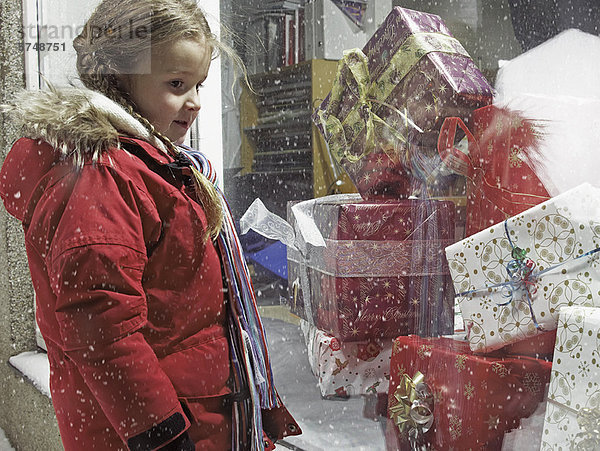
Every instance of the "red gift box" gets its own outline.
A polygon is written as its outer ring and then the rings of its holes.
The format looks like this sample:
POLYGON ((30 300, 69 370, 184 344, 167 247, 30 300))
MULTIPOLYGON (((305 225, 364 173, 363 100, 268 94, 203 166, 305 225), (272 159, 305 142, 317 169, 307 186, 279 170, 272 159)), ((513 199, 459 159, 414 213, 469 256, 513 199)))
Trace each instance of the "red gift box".
POLYGON ((509 355, 520 355, 533 357, 551 361, 552 360, 556 341, 557 330, 550 330, 517 342, 507 345, 502 348, 502 353, 509 355))
MULTIPOLYGON (((288 248, 288 280, 291 285, 291 307, 293 312, 313 323, 317 328, 346 341, 356 341, 415 333, 425 336, 453 333, 453 288, 443 250, 454 238, 454 206, 452 202, 429 200, 365 201, 353 194, 316 199, 312 211, 312 216, 327 244, 327 248, 311 248, 309 255, 302 256, 296 251, 288 248)), ((289 222, 295 222, 289 213, 289 222)))
POLYGON ((474 110, 469 128, 459 117, 446 118, 441 128, 438 143, 438 151, 445 164, 457 173, 467 177, 467 203, 466 236, 472 235, 549 199, 549 194, 531 167, 538 156, 540 135, 543 131, 543 126, 525 118, 519 112, 491 105, 474 110), (468 155, 458 149, 454 145, 458 126, 466 134, 468 141, 468 155))
POLYGON ((402 432, 398 426, 406 415, 399 400, 406 377, 412 379, 417 372, 421 372, 430 393, 423 392, 415 399, 424 399, 431 410, 433 422, 429 430, 424 432, 418 439, 430 449, 457 450, 501 450, 503 435, 510 430, 518 427, 522 418, 529 417, 543 399, 546 385, 549 381, 552 363, 525 356, 475 355, 470 351, 468 342, 442 338, 422 338, 415 336, 400 336, 394 342, 391 361, 386 444, 388 450, 411 449, 407 437, 412 426, 409 421, 402 432))

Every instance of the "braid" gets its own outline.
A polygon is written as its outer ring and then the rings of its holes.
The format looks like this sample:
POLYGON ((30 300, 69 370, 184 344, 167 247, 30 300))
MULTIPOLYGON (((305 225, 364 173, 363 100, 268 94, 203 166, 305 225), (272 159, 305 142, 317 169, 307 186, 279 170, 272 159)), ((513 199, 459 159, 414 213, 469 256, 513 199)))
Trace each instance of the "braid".
MULTIPOLYGON (((223 213, 220 197, 214 185, 199 171, 193 169, 193 177, 196 196, 203 206, 207 221, 207 229, 203 238, 208 239, 209 237, 216 238, 222 227, 223 213)), ((105 95, 121 105, 135 118, 147 128, 150 133, 162 142, 175 157, 181 152, 172 142, 169 138, 157 131, 153 125, 143 116, 136 111, 125 95, 113 86, 105 95)))
MULTIPOLYGON (((196 196, 202 205, 204 209, 207 222, 207 228, 204 238, 208 240, 208 237, 216 238, 222 228, 223 214, 223 208, 220 197, 213 183, 203 174, 192 166, 193 178, 196 196)), ((134 117, 140 119, 143 124, 148 127, 149 131, 166 145, 168 149, 175 155, 183 151, 176 148, 170 139, 155 129, 150 122, 138 113, 134 111, 134 117)))
MULTIPOLYGON (((198 199, 204 207, 205 213, 207 220, 207 227, 205 239, 209 237, 216 238, 222 227, 223 213, 220 197, 215 187, 204 174, 192 168, 195 191, 198 199)), ((124 105, 133 117, 137 119, 157 138, 176 156, 181 150, 177 149, 170 139, 156 130, 154 126, 144 117, 134 110, 130 104, 124 105)))
MULTIPOLYGON (((204 238, 208 239, 209 237, 216 238, 222 227, 223 213, 220 197, 214 185, 199 171, 193 169, 193 178, 196 196, 204 208, 207 221, 207 228, 204 238)), ((118 103, 126 109, 128 113, 135 118, 147 128, 150 133, 162 142, 175 158, 181 151, 172 142, 168 137, 156 130, 154 126, 143 116, 137 112, 124 94, 114 87, 104 94, 118 103)))

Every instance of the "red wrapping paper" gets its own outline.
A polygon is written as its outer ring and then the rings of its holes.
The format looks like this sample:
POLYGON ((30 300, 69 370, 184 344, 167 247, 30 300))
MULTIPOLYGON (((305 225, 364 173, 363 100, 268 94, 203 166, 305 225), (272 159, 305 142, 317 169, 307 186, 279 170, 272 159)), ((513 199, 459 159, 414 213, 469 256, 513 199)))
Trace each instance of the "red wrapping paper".
POLYGON ((540 135, 544 133, 543 124, 538 124, 526 119, 518 112, 492 105, 474 110, 469 127, 458 117, 447 118, 441 128, 438 143, 438 150, 445 163, 456 172, 467 177, 467 203, 466 236, 472 235, 493 225, 518 214, 546 200, 550 197, 547 191, 528 163, 534 161, 537 156, 540 135), (469 142, 467 156, 453 146, 458 126, 466 134, 469 142))
POLYGON ((502 353, 509 355, 518 355, 529 356, 552 361, 557 332, 556 330, 551 330, 518 342, 510 344, 502 348, 502 353))
POLYGON ((303 295, 300 290, 301 266, 297 260, 288 258, 288 280, 291 285, 291 307, 293 312, 309 321, 304 303, 309 297, 312 308, 312 320, 317 328, 337 337, 343 341, 358 341, 372 338, 395 337, 401 334, 417 333, 426 336, 453 333, 453 289, 443 251, 445 244, 454 240, 454 203, 430 200, 362 201, 355 196, 351 203, 322 202, 316 205, 313 213, 317 226, 327 240, 328 248, 319 259, 308 257, 305 262, 309 281, 310 296, 303 295))
MULTIPOLYGON (((392 353, 388 408, 392 409, 398 403, 394 394, 403 374, 407 373, 411 378, 418 371, 423 373, 433 395, 433 426, 424 436, 429 449, 442 450, 501 450, 503 434, 519 426, 520 419, 530 416, 544 397, 545 386, 549 381, 552 363, 530 357, 504 356, 497 354, 485 356, 475 355, 470 351, 468 342, 458 341, 446 338, 422 338, 414 336, 401 336, 395 340, 392 353)), ((386 446, 389 451, 411 448, 388 413, 386 433, 386 446)))

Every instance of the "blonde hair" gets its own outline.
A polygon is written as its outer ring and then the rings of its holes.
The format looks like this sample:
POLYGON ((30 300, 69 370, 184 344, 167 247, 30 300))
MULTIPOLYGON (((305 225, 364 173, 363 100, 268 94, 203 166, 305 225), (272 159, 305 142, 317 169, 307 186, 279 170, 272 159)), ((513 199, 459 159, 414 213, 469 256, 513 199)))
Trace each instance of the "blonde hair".
MULTIPOLYGON (((81 33, 72 41, 77 54, 77 70, 81 81, 88 88, 100 92, 123 106, 146 127, 154 135, 164 143, 171 152, 178 153, 173 143, 165 136, 157 131, 148 120, 137 111, 135 104, 119 82, 119 75, 133 73, 134 68, 143 56, 150 54, 151 46, 159 45, 184 39, 189 39, 204 43, 211 49, 213 59, 220 54, 224 54, 231 59, 247 81, 247 74, 244 64, 232 48, 217 39, 211 30, 204 14, 194 0, 104 0, 96 8, 86 23, 81 33)), ((212 183, 201 174, 196 173, 194 179, 198 198, 202 202, 208 222, 207 236, 215 237, 222 227, 222 208, 220 197, 212 183)))

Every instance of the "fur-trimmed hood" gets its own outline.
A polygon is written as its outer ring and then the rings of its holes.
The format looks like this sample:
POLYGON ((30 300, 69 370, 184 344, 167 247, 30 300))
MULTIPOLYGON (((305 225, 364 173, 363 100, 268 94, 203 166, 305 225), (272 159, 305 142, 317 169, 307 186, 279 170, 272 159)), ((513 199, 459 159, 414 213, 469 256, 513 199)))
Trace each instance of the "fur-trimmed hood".
POLYGON ((164 144, 154 136, 135 118, 120 105, 98 92, 81 88, 71 88, 57 89, 50 86, 48 90, 23 91, 18 94, 10 105, 2 105, 2 111, 8 113, 11 120, 21 131, 22 136, 47 142, 65 158, 72 158, 74 163, 78 166, 82 165, 84 160, 90 157, 96 162, 102 152, 111 147, 119 147, 118 137, 124 135, 144 139, 156 147, 166 152, 164 144))
POLYGON ((23 222, 30 202, 44 177, 59 160, 72 164, 76 168, 82 168, 84 161, 98 161, 103 153, 110 148, 120 148, 119 136, 138 138, 150 143, 161 151, 167 153, 165 145, 145 128, 142 123, 131 115, 117 103, 98 93, 90 90, 72 88, 59 90, 52 88, 42 91, 24 91, 18 94, 12 104, 0 106, 1 110, 9 115, 12 122, 20 128, 22 136, 29 139, 20 139, 15 143, 5 159, 0 172, 0 195, 8 212, 23 222))

